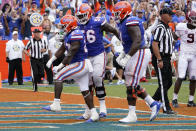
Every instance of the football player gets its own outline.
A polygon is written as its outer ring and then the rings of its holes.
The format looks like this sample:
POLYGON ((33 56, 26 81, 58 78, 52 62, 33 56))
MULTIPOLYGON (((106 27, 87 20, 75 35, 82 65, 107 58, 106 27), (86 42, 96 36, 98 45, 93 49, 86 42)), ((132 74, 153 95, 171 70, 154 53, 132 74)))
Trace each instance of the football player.
POLYGON ((67 33, 64 39, 64 43, 58 50, 55 54, 49 61, 46 66, 51 66, 53 61, 63 55, 67 47, 68 52, 67 54, 61 63, 57 66, 53 67, 53 71, 55 74, 54 78, 55 82, 55 97, 54 102, 50 105, 42 108, 51 111, 60 111, 61 109, 60 102, 60 98, 62 91, 63 85, 62 81, 66 80, 73 79, 78 83, 81 92, 84 98, 86 104, 90 110, 91 116, 87 121, 87 122, 91 122, 99 120, 99 115, 96 110, 93 103, 92 95, 90 95, 89 86, 88 88, 89 82, 89 72, 92 72, 93 68, 90 62, 87 58, 87 52, 85 40, 85 37, 81 30, 80 31, 77 27, 77 19, 73 16, 69 15, 65 15, 61 20, 61 24, 63 24, 65 32, 67 33))
POLYGON ((116 18, 117 23, 119 23, 119 27, 121 34, 123 43, 124 51, 124 52, 119 55, 116 61, 122 66, 125 67, 125 81, 127 89, 126 94, 127 92, 127 99, 129 107, 129 111, 128 116, 118 121, 121 122, 126 123, 131 122, 135 122, 137 121, 137 117, 135 112, 137 95, 138 96, 145 100, 146 102, 150 107, 152 111, 151 113, 150 120, 151 121, 155 119, 160 109, 162 104, 161 103, 154 100, 153 100, 151 96, 147 94, 147 92, 139 85, 139 81, 144 71, 144 65, 143 61, 147 56, 144 49, 142 49, 144 38, 144 28, 141 20, 137 17, 132 16, 130 15, 131 11, 131 6, 128 2, 124 1, 119 1, 121 2, 116 3, 113 10, 114 10, 115 20, 116 18))
POLYGON ((178 93, 180 89, 182 82, 185 79, 186 75, 186 71, 188 70, 190 82, 189 88, 190 90, 189 96, 189 100, 187 106, 190 107, 196 107, 196 104, 193 102, 194 98, 195 91, 196 85, 196 11, 193 11, 193 10, 188 13, 187 18, 188 22, 186 23, 179 23, 176 27, 176 31, 174 35, 175 40, 177 40, 179 38, 181 39, 181 43, 180 48, 178 66, 178 77, 175 83, 175 85, 172 103, 173 107, 179 107, 177 99, 178 99, 178 93))
MULTIPOLYGON (((91 8, 88 4, 81 4, 78 8, 76 14, 77 19, 80 24, 80 28, 85 34, 87 45, 88 53, 88 57, 90 60, 93 66, 93 72, 90 78, 89 88, 92 92, 93 88, 93 84, 95 87, 96 96, 98 97, 100 105, 100 118, 105 117, 106 117, 107 113, 105 102, 105 98, 106 94, 103 82, 103 78, 105 73, 106 57, 106 55, 104 51, 103 36, 103 31, 109 32, 114 34, 115 35, 119 38, 119 34, 117 30, 107 23, 104 17, 96 17, 92 16, 93 12, 91 8)), ((90 116, 90 112, 86 108, 85 113, 78 119, 88 119, 90 116)))

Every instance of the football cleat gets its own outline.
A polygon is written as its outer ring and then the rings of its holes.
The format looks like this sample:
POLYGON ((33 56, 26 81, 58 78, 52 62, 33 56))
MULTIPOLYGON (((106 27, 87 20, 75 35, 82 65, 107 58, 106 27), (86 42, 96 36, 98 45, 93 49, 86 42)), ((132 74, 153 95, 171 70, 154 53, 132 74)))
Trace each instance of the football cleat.
POLYGON ((108 115, 106 113, 102 112, 99 114, 100 119, 101 118, 104 118, 108 115))
POLYGON ((53 104, 55 103, 52 104, 48 106, 43 107, 41 108, 48 111, 52 111, 57 112, 61 111, 61 107, 59 103, 59 105, 57 104, 53 104))
POLYGON ((136 122, 137 121, 137 117, 135 112, 129 112, 128 116, 120 120, 119 121, 119 122, 124 123, 136 122))
POLYGON ((150 121, 153 121, 157 116, 162 106, 163 105, 159 102, 155 101, 150 105, 151 110, 152 110, 150 118, 150 121))

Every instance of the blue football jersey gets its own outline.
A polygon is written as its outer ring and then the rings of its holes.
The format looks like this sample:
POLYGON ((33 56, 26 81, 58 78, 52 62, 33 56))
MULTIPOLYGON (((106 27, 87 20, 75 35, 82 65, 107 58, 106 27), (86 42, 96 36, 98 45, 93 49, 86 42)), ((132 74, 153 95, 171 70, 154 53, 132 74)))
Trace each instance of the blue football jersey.
POLYGON ((92 16, 90 20, 89 20, 87 24, 83 25, 79 24, 80 28, 84 33, 86 38, 86 43, 88 51, 88 56, 95 56, 101 54, 103 52, 104 52, 103 35, 103 31, 101 30, 101 26, 105 24, 105 22, 106 22, 104 17, 96 17, 92 16))
POLYGON ((85 37, 82 31, 77 29, 73 31, 66 35, 65 40, 64 38, 65 45, 68 51, 71 45, 71 43, 72 45, 74 41, 79 41, 80 43, 80 47, 78 51, 74 56, 70 64, 75 62, 79 62, 82 61, 87 58, 87 52, 85 40, 85 37))
POLYGON ((139 26, 141 33, 142 40, 141 45, 140 47, 142 48, 145 44, 144 35, 144 31, 145 31, 141 20, 137 17, 133 16, 131 16, 129 17, 124 20, 123 21, 122 23, 118 24, 120 32, 121 32, 122 41, 123 41, 124 52, 127 54, 129 52, 132 45, 132 40, 130 36, 129 35, 127 28, 129 26, 139 26))

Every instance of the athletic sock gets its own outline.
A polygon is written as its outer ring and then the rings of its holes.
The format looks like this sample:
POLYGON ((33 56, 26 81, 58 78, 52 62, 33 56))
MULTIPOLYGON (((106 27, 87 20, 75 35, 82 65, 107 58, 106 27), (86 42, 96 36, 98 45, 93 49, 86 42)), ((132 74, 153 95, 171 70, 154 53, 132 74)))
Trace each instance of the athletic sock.
POLYGON ((101 99, 101 101, 99 98, 100 108, 100 113, 103 112, 107 114, 106 105, 105 104, 105 100, 101 99))
POLYGON ((193 101, 194 100, 194 96, 190 95, 189 96, 189 101, 193 101))
POLYGON ((174 93, 173 94, 173 100, 178 99, 178 94, 174 93))
POLYGON ((56 104, 60 104, 60 99, 54 98, 54 102, 52 103, 56 104))
POLYGON ((154 99, 149 95, 147 95, 144 100, 145 100, 148 105, 151 105, 154 101, 154 99))

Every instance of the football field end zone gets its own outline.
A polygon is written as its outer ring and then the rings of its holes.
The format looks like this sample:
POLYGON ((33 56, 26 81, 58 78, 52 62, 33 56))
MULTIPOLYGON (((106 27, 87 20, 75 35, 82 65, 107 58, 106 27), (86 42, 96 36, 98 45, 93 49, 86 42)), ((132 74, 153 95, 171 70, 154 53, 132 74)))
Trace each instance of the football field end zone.
MULTIPOLYGON (((122 99, 116 98, 109 98, 111 97, 107 98, 107 104, 110 109, 109 110, 108 118, 95 123, 93 124, 95 125, 90 125, 89 128, 91 128, 95 126, 96 128, 101 126, 106 127, 102 129, 121 130, 131 130, 129 129, 140 130, 145 129, 152 130, 150 129, 157 130, 158 127, 169 130, 177 130, 175 129, 184 130, 192 130, 196 126, 196 122, 195 117, 183 116, 179 116, 183 118, 184 119, 180 120, 179 117, 170 117, 160 114, 160 118, 153 122, 149 122, 149 113, 147 112, 142 111, 137 111, 138 118, 138 122, 137 123, 129 124, 124 124, 118 123, 118 120, 126 115, 128 111, 127 110, 127 103, 125 99, 121 98, 122 99), (115 110, 114 109, 119 111, 119 109, 121 113, 117 112, 112 114, 110 110, 115 110), (109 103, 113 103, 112 105, 108 104, 109 103), (169 123, 165 122, 169 120, 169 123), (167 129, 166 125, 168 125, 167 129), (166 116, 163 118, 161 117, 166 116), (109 125, 109 128, 105 128, 108 127, 109 125), (141 115, 144 114, 146 115, 141 115), (110 118, 113 117, 115 118, 110 118), (190 123, 189 121, 190 118, 190 123), (129 128, 132 127, 134 128, 129 128), (154 127, 156 128, 151 128, 154 127)), ((0 100, 1 102, 4 101, 3 103, 7 101, 13 101, 23 103, 27 107, 31 105, 27 103, 30 102, 36 101, 35 102, 39 104, 34 104, 33 105, 34 108, 30 108, 29 110, 31 114, 33 114, 37 113, 34 109, 36 109, 35 106, 39 106, 40 99, 42 103, 44 101, 47 105, 49 104, 48 100, 52 101, 53 97, 53 93, 40 92, 36 93, 35 93, 31 91, 20 90, 10 89, 0 89, 0 94, 4 94, 6 93, 7 99, 3 99, 1 98, 5 95, 1 95, 0 100), (32 95, 32 99, 28 97, 32 95), (26 105, 24 103, 27 101, 26 105), (16 97, 19 96, 21 97, 16 97), (25 100, 20 100, 23 99, 25 100)), ((64 107, 64 103, 66 107, 67 104, 75 104, 78 106, 82 106, 80 105, 84 103, 82 101, 78 103, 78 100, 83 100, 81 96, 82 95, 67 94, 63 94, 62 99, 63 103, 63 109, 64 107), (71 97, 75 97, 76 101, 70 101, 71 97)), ((31 127, 36 129, 38 128, 42 130, 45 130, 45 128, 49 128, 47 129, 53 128, 58 129, 59 124, 57 124, 58 126, 53 125, 48 124, 40 126, 38 126, 35 124, 37 120, 43 118, 43 116, 35 117, 35 115, 33 121, 29 121, 31 122, 35 121, 32 125, 28 125, 32 123, 26 123, 22 126, 26 129, 27 129, 31 127)), ((79 126, 83 127, 80 129, 85 129, 83 125, 87 123, 79 122, 74 122, 74 127, 66 125, 65 127, 70 129, 77 130, 78 126, 79 126)), ((18 124, 13 122, 14 123, 7 124, 10 122, 5 123, 11 128, 18 129, 17 128, 21 129, 23 128, 19 126, 15 126, 18 124)), ((141 106, 146 104, 139 101, 141 100, 139 100, 137 108, 139 110, 144 108, 147 111, 148 107, 147 106, 142 108, 141 107, 141 106)), ((69 115, 66 121, 72 121, 72 119, 69 115)), ((78 116, 83 112, 80 108, 78 115, 77 113, 77 117, 78 116)), ((59 117, 64 114, 59 114, 61 115, 57 117, 59 120, 59 117)), ((26 117, 27 118, 25 119, 30 119, 32 117, 26 117)), ((0 113, 3 112, 1 108, 0 109, 0 113)), ((62 121, 61 118, 59 121, 66 122, 64 121, 66 120, 62 121)), ((58 130, 62 130, 63 126, 58 130)), ((96 100, 96 105, 98 105, 98 103, 96 100)), ((44 112, 42 111, 38 111, 38 114, 40 112, 44 112)), ((18 117, 22 119, 25 117, 18 117)), ((5 112, 9 114, 9 111, 5 112)), ((16 113, 20 113, 18 112, 16 111, 16 113)), ((12 113, 14 113, 13 110, 12 113)), ((2 103, 1 106, 2 108, 2 103)), ((2 125, 1 123, 0 126, 2 125)))

